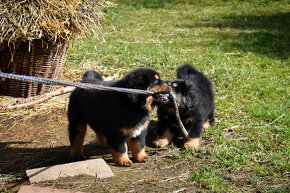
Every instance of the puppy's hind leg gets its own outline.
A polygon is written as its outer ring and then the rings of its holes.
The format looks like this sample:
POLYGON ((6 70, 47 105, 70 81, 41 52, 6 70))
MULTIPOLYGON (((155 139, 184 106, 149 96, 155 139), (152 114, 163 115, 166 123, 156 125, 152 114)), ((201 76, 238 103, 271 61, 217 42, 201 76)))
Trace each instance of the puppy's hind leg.
POLYGON ((85 121, 81 112, 81 108, 78 93, 74 91, 71 95, 70 100, 68 107, 68 115, 69 125, 68 129, 70 142, 71 146, 70 153, 70 160, 73 161, 77 161, 85 159, 85 158, 83 154, 83 143, 87 128, 87 125, 85 121))
POLYGON ((215 122, 214 109, 213 109, 208 116, 209 121, 210 125, 214 125, 215 122))
POLYGON ((212 125, 215 123, 214 110, 212 110, 205 121, 203 125, 203 129, 206 130, 212 125))
POLYGON ((86 124, 79 124, 77 125, 70 125, 68 129, 69 131, 69 136, 71 145, 70 154, 70 159, 71 161, 75 161, 84 160, 85 158, 85 156, 83 154, 83 145, 85 134, 86 134, 87 126, 86 124))
POLYGON ((105 136, 103 136, 105 135, 99 132, 94 132, 96 133, 97 141, 98 139, 98 144, 103 148, 107 148, 108 146, 107 140, 105 136))

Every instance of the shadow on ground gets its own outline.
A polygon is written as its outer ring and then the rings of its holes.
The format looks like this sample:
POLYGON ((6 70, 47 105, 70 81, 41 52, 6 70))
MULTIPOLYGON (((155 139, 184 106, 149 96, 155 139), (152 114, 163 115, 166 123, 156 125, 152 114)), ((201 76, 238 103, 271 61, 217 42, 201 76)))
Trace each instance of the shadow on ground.
MULTIPOLYGON (((0 167, 1 174, 9 174, 13 175, 22 174, 28 169, 43 167, 67 163, 69 162, 69 146, 64 146, 52 148, 26 148, 10 147, 17 143, 17 145, 24 144, 28 144, 25 142, 8 142, 6 143, 0 143, 0 155, 2 155, 1 162, 2 163, 0 167)), ((105 159, 108 163, 112 164, 113 162, 109 155, 111 154, 108 150, 100 148, 94 143, 84 145, 84 154, 89 158, 97 158, 101 157, 105 159)))
POLYGON ((205 27, 218 28, 222 30, 216 35, 221 37, 221 41, 226 41, 226 46, 223 47, 229 47, 229 49, 236 49, 241 50, 247 52, 251 52, 262 55, 265 55, 272 58, 276 58, 284 60, 289 59, 290 47, 290 12, 286 13, 267 14, 258 16, 254 15, 249 15, 243 16, 234 14, 224 17, 216 19, 214 18, 192 22, 186 23, 181 25, 177 24, 178 27, 185 28, 196 28, 205 27), (226 30, 228 29, 235 29, 233 30, 226 30))
MULTIPOLYGON (((48 148, 40 148, 36 147, 26 148, 33 143, 31 142, 16 141, 10 142, 0 142, 0 155, 2 155, 0 161, 0 173, 3 174, 12 174, 10 175, 24 174, 27 169, 43 167, 59 164, 69 163, 69 146, 60 146, 48 148)), ((109 149, 102 148, 97 145, 96 141, 91 141, 84 145, 84 155, 88 158, 102 158, 111 165, 114 165, 109 149)), ((149 126, 148 133, 146 140, 146 145, 149 147, 153 147, 152 143, 156 138, 156 122, 152 120, 149 126)), ((90 133, 93 134, 93 132, 90 133)))
MULTIPOLYGON (((0 121, 0 191, 17 192, 21 185, 31 185, 25 173, 25 170, 67 163, 69 162, 69 143, 67 131, 67 125, 65 109, 54 109, 54 111, 46 113, 43 115, 24 116, 26 115, 13 116, 1 115, 0 121)), ((113 171, 116 177, 114 178, 103 179, 97 182, 82 177, 68 178, 60 179, 56 181, 47 181, 38 183, 33 185, 39 186, 75 190, 86 192, 94 192, 98 189, 98 192, 124 192, 128 191, 137 192, 166 192, 185 187, 190 191, 195 191, 196 187, 189 184, 185 179, 189 169, 190 165, 186 165, 178 164, 178 171, 173 165, 182 161, 177 159, 172 158, 171 153, 176 151, 177 149, 173 147, 164 149, 146 148, 146 151, 149 156, 149 160, 144 163, 134 163, 132 167, 119 167, 114 164, 109 150, 100 148, 95 141, 95 134, 90 128, 85 138, 84 154, 88 159, 99 158, 103 158, 113 171)))
MULTIPOLYGON (((62 178, 55 181, 50 181, 40 182, 33 185, 43 187, 52 187, 60 189, 67 189, 88 192, 94 192, 98 189, 98 192, 124 192, 128 191, 137 192, 166 192, 183 187, 190 191, 197 191, 196 187, 191 185, 185 181, 185 178, 188 173, 189 165, 184 166, 180 160, 172 160, 171 156, 167 154, 176 150, 175 148, 161 149, 146 149, 150 159, 144 163, 136 163, 131 167, 118 167, 113 162, 109 151, 98 147, 95 143, 91 143, 84 146, 84 154, 91 159, 94 158, 103 158, 113 171, 116 177, 103 179, 96 182, 90 178, 79 176, 72 178, 62 178), (175 162, 181 162, 177 164, 178 170, 174 167, 173 168, 175 162)), ((18 141, 14 142, 0 143, 0 154, 5 156, 0 158, 1 164, 0 168, 1 170, 1 177, 0 191, 17 192, 21 185, 30 185, 29 181, 24 172, 28 169, 55 165, 69 162, 68 158, 69 146, 63 146, 52 148, 20 148, 30 144, 18 141), (21 147, 12 147, 15 145, 20 146, 21 147)))
MULTIPOLYGON (((17 191, 20 185, 28 184, 28 179, 25 173, 26 170, 35 168, 44 167, 67 163, 69 162, 69 146, 64 146, 52 148, 30 148, 12 147, 15 145, 28 145, 28 142, 7 142, 5 143, 0 143, 0 155, 2 155, 0 161, 1 165, 0 166, 1 179, 6 185, 5 189, 9 192, 17 191)), ((84 152, 88 158, 103 158, 109 165, 114 165, 109 153, 107 150, 97 147, 97 145, 93 143, 84 146, 84 152)), ((0 184, 0 192, 3 191, 3 186, 2 188, 0 184)))

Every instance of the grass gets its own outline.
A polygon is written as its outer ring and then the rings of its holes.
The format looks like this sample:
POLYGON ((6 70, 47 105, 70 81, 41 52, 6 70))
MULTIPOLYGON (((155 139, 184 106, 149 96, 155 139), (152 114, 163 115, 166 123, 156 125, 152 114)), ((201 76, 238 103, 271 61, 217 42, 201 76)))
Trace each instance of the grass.
POLYGON ((289 1, 278 0, 242 1, 234 0, 230 1, 156 0, 113 0, 118 6, 106 10, 106 20, 103 25, 104 39, 92 38, 77 42, 70 48, 66 66, 67 70, 77 69, 85 65, 99 70, 106 76, 111 76, 117 73, 121 76, 130 70, 142 66, 150 67, 160 72, 164 79, 170 79, 175 77, 175 69, 184 62, 191 62, 213 81, 216 99, 216 110, 217 124, 204 133, 204 140, 200 152, 180 151, 174 159, 184 159, 193 165, 187 182, 199 187, 204 191, 227 192, 251 191, 262 192, 289 192, 290 187, 289 144, 290 135, 289 124, 289 100, 290 6, 289 1), (198 163, 191 163, 191 159, 199 159, 198 163))

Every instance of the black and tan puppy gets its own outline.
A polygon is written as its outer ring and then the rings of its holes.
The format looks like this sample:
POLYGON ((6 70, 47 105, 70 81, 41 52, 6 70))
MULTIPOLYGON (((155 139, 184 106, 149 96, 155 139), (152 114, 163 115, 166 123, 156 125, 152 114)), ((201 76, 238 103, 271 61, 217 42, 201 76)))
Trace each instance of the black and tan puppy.
MULTIPOLYGON (((95 131, 98 139, 102 146, 109 146, 115 163, 122 166, 130 166, 133 162, 128 158, 126 140, 130 148, 134 161, 139 162, 143 162, 147 160, 147 156, 144 150, 146 130, 150 120, 150 113, 154 107, 153 100, 153 96, 140 94, 131 94, 113 91, 91 90, 77 88, 71 93, 68 110, 69 127, 68 127, 71 146, 70 155, 71 160, 80 160, 84 159, 83 150, 83 143, 86 132, 87 124, 95 131)), ((85 73, 82 82, 105 85, 107 86, 147 90, 156 93, 168 90, 168 84, 161 80, 159 74, 154 70, 147 68, 139 68, 134 70, 119 80, 109 81, 104 81, 99 73, 94 71, 89 71, 85 73)))
MULTIPOLYGON (((214 94, 211 83, 204 75, 189 64, 185 64, 177 69, 177 80, 169 81, 172 86, 172 94, 176 99, 177 102, 181 120, 185 128, 188 132, 188 137, 184 138, 184 148, 190 148, 197 149, 200 143, 200 140, 203 128, 207 129, 210 125, 214 124, 214 109, 215 105, 214 94)), ((171 96, 161 94, 156 96, 155 100, 158 107, 158 113, 157 132, 158 138, 152 143, 157 147, 166 147, 173 137, 177 137, 181 135, 180 128, 176 118, 176 115, 173 101, 171 96)))

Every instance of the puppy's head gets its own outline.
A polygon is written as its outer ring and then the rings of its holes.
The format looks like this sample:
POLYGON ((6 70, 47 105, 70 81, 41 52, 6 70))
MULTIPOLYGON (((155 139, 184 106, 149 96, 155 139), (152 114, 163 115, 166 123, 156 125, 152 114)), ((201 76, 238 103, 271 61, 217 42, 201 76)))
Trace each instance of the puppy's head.
POLYGON ((164 92, 168 90, 168 83, 160 79, 160 75, 155 71, 149 68, 138 68, 134 70, 125 77, 127 83, 129 84, 125 85, 129 88, 131 88, 145 90, 151 91, 156 93, 159 92, 164 92))
POLYGON ((171 93, 165 92, 167 93, 159 93, 154 95, 154 100, 156 105, 161 106, 164 108, 172 109, 174 108, 174 104, 173 97, 174 97, 179 107, 183 108, 186 104, 186 92, 187 90, 186 83, 184 80, 180 79, 175 79, 177 80, 171 80, 167 81, 172 90, 171 93))
MULTIPOLYGON (((147 68, 137 68, 127 75, 128 83, 127 87, 138 89, 151 91, 155 93, 159 93, 168 92, 169 90, 168 83, 162 80, 157 72, 151 69, 147 68)), ((153 102, 153 96, 150 95, 148 96, 137 94, 129 94, 129 97, 133 102, 140 103, 145 106, 147 110, 151 111, 153 107, 152 108, 153 102)))

